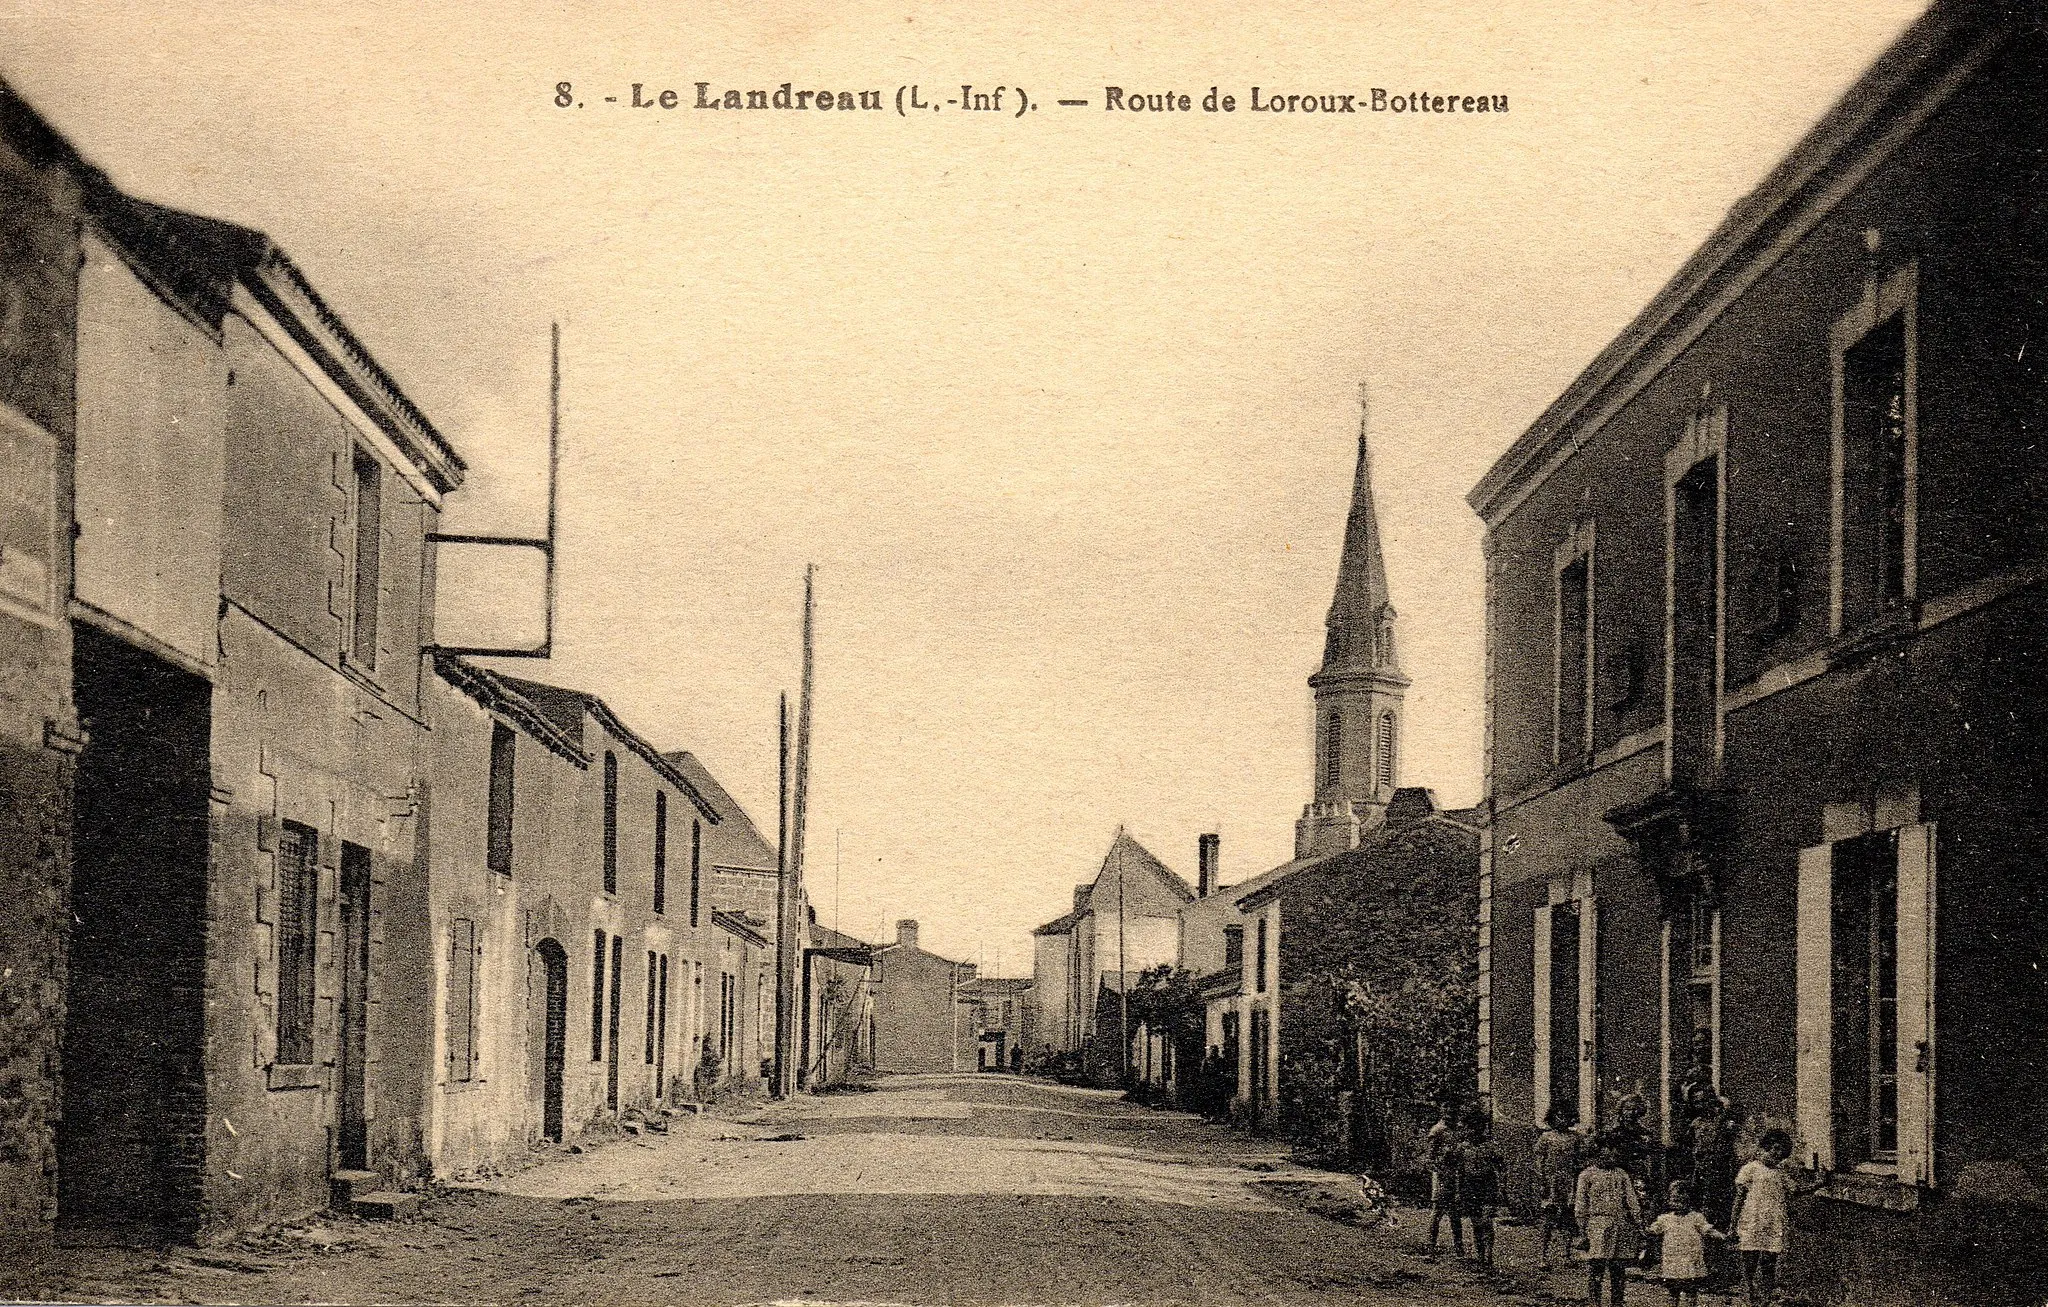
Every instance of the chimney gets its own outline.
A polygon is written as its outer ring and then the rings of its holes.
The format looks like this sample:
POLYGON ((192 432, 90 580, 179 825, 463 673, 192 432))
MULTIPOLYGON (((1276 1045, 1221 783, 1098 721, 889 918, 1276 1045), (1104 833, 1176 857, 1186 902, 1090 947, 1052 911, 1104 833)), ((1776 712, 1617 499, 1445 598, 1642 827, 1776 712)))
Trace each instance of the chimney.
POLYGON ((1198 898, 1205 898, 1213 894, 1218 888, 1220 833, 1205 833, 1198 837, 1198 898))
POLYGON ((1073 911, 1080 912, 1086 904, 1092 887, 1087 884, 1074 886, 1073 903, 1073 911))
POLYGON ((914 919, 900 919, 896 925, 896 944, 903 947, 918 948, 919 933, 918 922, 914 919))

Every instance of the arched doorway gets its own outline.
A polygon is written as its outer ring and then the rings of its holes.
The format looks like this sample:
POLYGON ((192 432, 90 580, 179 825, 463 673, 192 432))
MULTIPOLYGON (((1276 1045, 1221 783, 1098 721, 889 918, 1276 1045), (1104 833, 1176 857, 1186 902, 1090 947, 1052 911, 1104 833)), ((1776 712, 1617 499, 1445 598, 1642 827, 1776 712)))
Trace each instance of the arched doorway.
POLYGON ((547 1141, 560 1142, 564 1136, 564 1086, 567 1034, 568 962, 566 951, 556 940, 549 938, 536 944, 536 952, 544 970, 544 1032, 542 1042, 542 1135, 547 1141))

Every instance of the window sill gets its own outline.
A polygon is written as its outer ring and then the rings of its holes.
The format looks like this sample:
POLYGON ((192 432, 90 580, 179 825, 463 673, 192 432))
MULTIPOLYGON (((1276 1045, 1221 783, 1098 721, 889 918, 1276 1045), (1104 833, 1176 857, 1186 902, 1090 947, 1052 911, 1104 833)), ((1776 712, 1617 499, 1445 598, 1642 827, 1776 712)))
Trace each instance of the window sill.
POLYGON ((281 1064, 273 1063, 265 1067, 267 1089, 274 1091, 313 1089, 325 1089, 327 1085, 327 1067, 315 1064, 281 1064))
POLYGON ((1829 1172, 1815 1191, 1815 1197, 1855 1205, 1904 1212, 1919 1210, 1929 1192, 1925 1188, 1898 1181, 1894 1168, 1873 1164, 1861 1164, 1854 1170, 1829 1172))

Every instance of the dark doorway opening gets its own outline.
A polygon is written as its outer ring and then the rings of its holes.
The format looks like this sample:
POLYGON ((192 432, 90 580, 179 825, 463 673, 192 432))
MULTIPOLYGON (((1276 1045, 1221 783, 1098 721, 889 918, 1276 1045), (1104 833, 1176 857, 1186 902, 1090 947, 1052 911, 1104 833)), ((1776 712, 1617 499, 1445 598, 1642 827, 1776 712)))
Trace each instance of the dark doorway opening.
POLYGON ((339 1170, 369 1170, 367 1099, 368 1025, 370 969, 371 855, 367 848, 346 842, 342 846, 340 871, 342 967, 340 1064, 338 1068, 337 1159, 339 1170))
POLYGON ((191 1237, 198 1227, 205 1164, 207 1113, 203 1059, 210 790, 210 684, 90 626, 74 625, 74 692, 88 742, 76 769, 71 920, 68 945, 61 1115, 57 1128, 59 1230, 68 1240, 146 1242, 191 1237))

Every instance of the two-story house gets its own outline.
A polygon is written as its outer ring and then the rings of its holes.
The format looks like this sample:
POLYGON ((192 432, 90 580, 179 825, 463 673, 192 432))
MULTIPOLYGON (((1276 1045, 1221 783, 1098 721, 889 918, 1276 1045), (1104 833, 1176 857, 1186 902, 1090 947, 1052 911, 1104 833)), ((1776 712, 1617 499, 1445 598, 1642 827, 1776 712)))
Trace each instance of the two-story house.
MULTIPOLYGON (((1741 1118, 1743 1154, 1764 1128, 1784 1128, 1820 1189, 1796 1211, 1793 1268, 1818 1281, 1921 1283, 1943 1276, 1956 1231, 2037 1228, 2048 1205, 2039 1161, 2048 1151, 2048 903, 2038 872, 2048 848, 2040 790, 2048 723, 2038 679, 2048 664, 2048 401, 2038 339, 2048 332, 2048 239, 2039 217, 2048 120, 2048 43, 2036 18, 2005 6, 1941 2, 1903 36, 1491 470, 1470 497, 1487 526, 1488 827, 1481 862, 1481 1071, 1513 1157, 1553 1103, 1604 1126, 1633 1094, 1667 1144, 1682 1136, 1672 1098, 1681 1079, 1708 1077, 1741 1118)), ((2018 1244, 1978 1252, 1970 1276, 2040 1273, 2038 1256, 2018 1244)))

